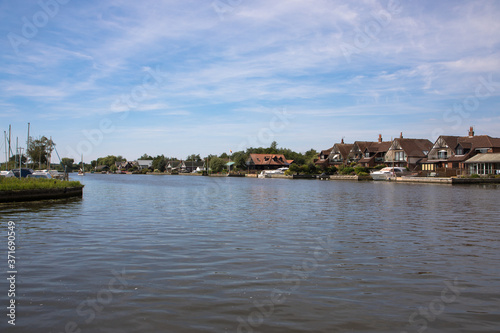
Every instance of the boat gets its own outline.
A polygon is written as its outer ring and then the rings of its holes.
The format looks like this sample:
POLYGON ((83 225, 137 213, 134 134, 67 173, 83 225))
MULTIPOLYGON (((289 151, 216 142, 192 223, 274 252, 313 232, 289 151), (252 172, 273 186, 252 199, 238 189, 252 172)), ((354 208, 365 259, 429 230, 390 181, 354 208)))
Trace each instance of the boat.
POLYGON ((37 170, 32 173, 26 176, 29 178, 42 178, 49 179, 53 178, 51 174, 48 170, 37 170))
POLYGON ((411 174, 407 171, 405 167, 385 167, 378 171, 371 172, 371 176, 373 180, 390 180, 394 178, 399 177, 405 176, 411 174))
POLYGON ((288 170, 288 168, 287 167, 283 167, 275 170, 263 170, 258 176, 258 178, 271 178, 273 174, 274 175, 284 175, 286 170, 288 170))
POLYGON ((12 171, 8 170, 10 171, 0 171, 0 177, 10 178, 11 177, 15 177, 15 175, 12 171))
POLYGON ((84 176, 85 174, 83 160, 83 156, 82 154, 81 163, 81 167, 79 171, 78 172, 78 176, 84 176))

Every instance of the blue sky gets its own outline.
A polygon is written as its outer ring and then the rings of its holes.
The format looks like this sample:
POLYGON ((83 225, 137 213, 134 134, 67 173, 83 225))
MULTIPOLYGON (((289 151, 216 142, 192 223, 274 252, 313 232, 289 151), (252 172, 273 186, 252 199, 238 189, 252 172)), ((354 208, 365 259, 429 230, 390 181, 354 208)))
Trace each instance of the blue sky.
MULTIPOLYGON (((405 137, 436 139, 439 134, 464 135, 472 124, 477 133, 500 137, 500 19, 500 1, 388 1, 282 0, 148 1, 2 0, 0 4, 0 129, 5 132, 12 123, 14 137, 25 143, 28 121, 34 136, 52 136, 60 155, 77 159, 82 152, 86 161, 110 154, 121 155, 132 161, 145 153, 183 158, 192 153, 204 155, 233 151, 253 146, 268 146, 275 139, 279 146, 301 151, 325 149, 340 141, 376 140, 380 133, 386 141, 403 133, 405 137)), ((5 158, 2 141, 0 160, 5 158)))

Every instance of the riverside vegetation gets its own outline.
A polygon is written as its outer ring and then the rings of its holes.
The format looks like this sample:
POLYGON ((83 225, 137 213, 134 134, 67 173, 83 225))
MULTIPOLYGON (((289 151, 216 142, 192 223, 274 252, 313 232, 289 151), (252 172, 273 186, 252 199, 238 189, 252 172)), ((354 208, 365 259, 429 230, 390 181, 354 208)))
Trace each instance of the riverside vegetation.
POLYGON ((41 189, 53 189, 75 187, 84 187, 79 181, 66 181, 53 179, 31 178, 25 178, 19 179, 14 177, 8 178, 0 177, 0 191, 26 190, 41 189))

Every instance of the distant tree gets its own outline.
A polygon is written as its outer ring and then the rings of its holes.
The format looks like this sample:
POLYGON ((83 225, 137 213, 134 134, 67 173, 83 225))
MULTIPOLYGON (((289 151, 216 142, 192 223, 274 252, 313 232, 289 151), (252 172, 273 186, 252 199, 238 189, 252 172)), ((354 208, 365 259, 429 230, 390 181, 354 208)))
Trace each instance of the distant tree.
POLYGON ((219 156, 221 159, 228 159, 229 157, 227 153, 225 152, 223 153, 219 156))
POLYGON ((109 156, 98 158, 97 161, 97 165, 106 165, 111 168, 112 165, 115 165, 115 162, 117 162, 117 157, 113 155, 107 155, 109 156))
POLYGON ((209 160, 210 169, 213 170, 211 171, 217 173, 222 171, 225 165, 225 163, 223 159, 218 157, 214 157, 209 160))
POLYGON ((118 168, 114 163, 110 168, 110 171, 115 172, 119 169, 118 168))
POLYGON ((164 172, 166 168, 167 164, 167 159, 163 156, 165 155, 159 155, 153 159, 152 166, 153 170, 159 170, 160 172, 164 172))
POLYGON ((97 165, 97 160, 92 160, 91 163, 92 168, 95 169, 97 165))
POLYGON ((240 169, 246 169, 247 167, 246 163, 248 159, 248 155, 246 154, 242 151, 233 153, 231 158, 235 163, 235 167, 239 168, 240 169))
POLYGON ((61 161, 61 165, 63 166, 63 170, 66 165, 66 171, 71 172, 73 169, 74 159, 70 158, 62 158, 61 161))
POLYGON ((193 154, 189 155, 186 159, 186 161, 194 161, 196 162, 201 161, 201 158, 199 154, 193 154))
POLYGON ((277 145, 278 145, 276 141, 273 141, 270 146, 270 147, 266 149, 266 153, 269 154, 276 154, 280 153, 278 151, 277 145))
POLYGON ((37 164, 39 168, 44 164, 47 164, 48 158, 51 154, 55 147, 55 143, 51 140, 44 136, 37 139, 30 137, 29 143, 27 151, 27 155, 28 155, 33 164, 37 164))
POLYGON ((143 154, 142 156, 137 159, 139 160, 153 160, 153 157, 147 154, 143 154))
POLYGON ((22 155, 17 154, 12 156, 11 156, 9 160, 10 163, 8 164, 13 165, 17 162, 17 165, 15 165, 16 168, 19 167, 19 163, 21 160, 21 164, 26 164, 27 160, 26 154, 25 156, 24 154, 22 155))

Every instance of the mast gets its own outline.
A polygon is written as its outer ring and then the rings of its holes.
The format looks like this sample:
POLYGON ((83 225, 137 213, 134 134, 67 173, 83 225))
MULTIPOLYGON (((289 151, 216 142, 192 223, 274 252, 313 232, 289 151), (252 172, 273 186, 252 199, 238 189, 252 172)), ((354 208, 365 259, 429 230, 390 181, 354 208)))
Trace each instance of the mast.
MULTIPOLYGON (((26 152, 28 152, 30 140, 30 135, 29 137, 30 131, 30 123, 28 122, 27 140, 27 145, 26 152)), ((27 158, 26 167, 30 167, 28 165, 28 160, 27 158)))

